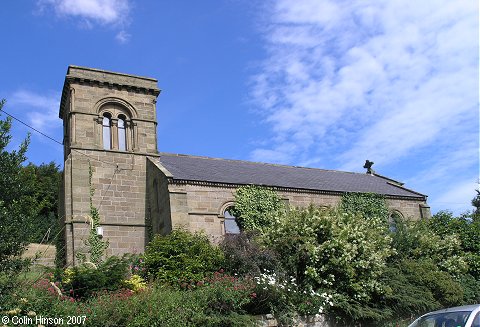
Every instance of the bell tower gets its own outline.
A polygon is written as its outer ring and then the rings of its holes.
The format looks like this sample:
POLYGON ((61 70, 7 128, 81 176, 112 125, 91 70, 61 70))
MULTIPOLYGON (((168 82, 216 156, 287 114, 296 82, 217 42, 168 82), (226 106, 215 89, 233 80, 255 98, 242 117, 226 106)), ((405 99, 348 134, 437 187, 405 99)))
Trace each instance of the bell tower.
POLYGON ((69 66, 63 88, 59 117, 63 120, 64 166, 63 180, 60 197, 59 216, 64 226, 65 256, 65 264, 75 264, 76 253, 86 253, 85 241, 88 237, 91 228, 90 207, 90 197, 100 216, 100 231, 105 239, 109 241, 108 255, 120 255, 127 252, 143 252, 150 224, 146 198, 146 172, 147 158, 158 158, 156 126, 156 99, 160 92, 156 79, 124 74, 77 66, 69 66), (93 189, 94 195, 89 197, 93 189))

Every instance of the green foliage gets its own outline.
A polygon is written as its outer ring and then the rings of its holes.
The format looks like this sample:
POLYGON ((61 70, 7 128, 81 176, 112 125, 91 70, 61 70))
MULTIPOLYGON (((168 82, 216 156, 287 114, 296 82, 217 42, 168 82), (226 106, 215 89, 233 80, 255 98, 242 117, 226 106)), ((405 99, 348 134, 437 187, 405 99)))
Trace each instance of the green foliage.
POLYGON ((480 216, 480 190, 476 190, 476 196, 472 199, 471 203, 474 208, 475 206, 475 210, 473 214, 474 218, 476 218, 476 220, 478 220, 480 216))
POLYGON ((223 254, 217 246, 212 245, 206 235, 202 233, 192 233, 182 230, 174 230, 169 235, 163 236, 157 234, 147 247, 144 255, 146 272, 150 276, 160 281, 175 284, 180 280, 191 281, 200 281, 207 275, 216 271, 222 266, 223 260, 223 254))
POLYGON ((463 274, 458 280, 458 284, 459 282, 463 291, 463 303, 466 304, 476 303, 480 303, 480 279, 476 278, 469 274, 463 274))
POLYGON ((447 272, 457 277, 467 272, 469 268, 462 247, 462 243, 459 235, 455 233, 444 233, 438 232, 444 228, 444 222, 443 218, 439 219, 433 218, 430 220, 397 222, 397 232, 392 235, 393 239, 393 245, 397 251, 397 255, 391 258, 394 261, 400 262, 404 259, 421 260, 429 260, 436 263, 436 265, 439 269, 447 272))
POLYGON ((123 285, 124 287, 133 291, 136 292, 144 290, 148 287, 145 281, 141 276, 134 274, 128 279, 123 281, 123 285))
POLYGON ((279 274, 273 271, 267 271, 254 278, 257 284, 253 295, 252 300, 248 307, 248 311, 252 314, 260 314, 273 313, 276 319, 283 325, 295 325, 294 321, 299 315, 306 316, 312 316, 323 313, 327 308, 331 306, 331 296, 325 292, 321 293, 312 290, 299 287, 296 282, 295 278, 284 274, 279 274))
POLYGON ((248 301, 250 296, 247 290, 226 290, 230 287, 246 285, 238 280, 233 282, 220 282, 213 285, 207 284, 188 290, 181 290, 161 285, 155 285, 143 291, 136 293, 126 290, 121 290, 109 292, 102 292, 86 301, 80 301, 68 296, 58 296, 47 279, 40 279, 33 287, 25 288, 18 297, 16 303, 12 304, 11 309, 19 309, 18 315, 25 315, 49 317, 86 316, 85 326, 135 326, 139 327, 148 326, 164 326, 168 327, 187 326, 207 326, 216 327, 229 326, 246 327, 253 326, 255 322, 254 318, 243 313, 242 302, 248 301), (232 297, 236 304, 229 302, 232 297), (226 301, 226 306, 222 305, 222 301, 226 301))
POLYGON ((57 215, 58 209, 58 198, 59 186, 61 178, 61 173, 58 166, 53 161, 48 164, 42 164, 38 166, 30 162, 26 167, 22 168, 34 177, 34 187, 35 193, 32 195, 35 199, 39 208, 38 214, 33 220, 33 230, 29 238, 30 242, 37 243, 51 243, 55 241, 55 237, 60 230, 60 226, 57 215))
POLYGON ((243 232, 239 234, 231 235, 226 235, 220 246, 220 247, 224 254, 225 258, 224 267, 228 272, 243 275, 257 276, 266 271, 275 271, 280 272, 281 268, 280 261, 276 252, 273 250, 261 245, 256 239, 256 233, 249 231, 251 232, 243 232))
POLYGON ((187 290, 196 289, 207 304, 208 308, 213 312, 225 314, 232 312, 244 313, 244 307, 251 301, 253 291, 255 287, 255 282, 249 277, 241 278, 226 274, 221 269, 203 280, 193 284, 183 283, 182 287, 187 290))
POLYGON ((466 269, 469 274, 480 280, 480 220, 472 219, 475 214, 465 214, 459 217, 454 217, 452 213, 447 211, 441 211, 436 214, 431 219, 426 222, 427 228, 433 231, 441 239, 447 241, 454 236, 458 244, 455 255, 460 258, 465 262, 466 268, 462 270, 457 266, 451 268, 464 273, 466 269))
POLYGON ((389 212, 388 208, 386 204, 384 196, 378 194, 372 193, 345 193, 342 197, 340 207, 346 212, 354 213, 359 214, 366 218, 375 217, 383 219, 386 221, 388 220, 389 212))
POLYGON ((463 295, 462 286, 448 273, 439 269, 433 261, 427 259, 417 260, 406 259, 399 263, 390 265, 386 273, 383 277, 389 290, 386 296, 386 301, 388 301, 388 307, 396 309, 394 311, 405 315, 433 310, 437 308, 444 307, 454 306, 462 303, 463 295))
POLYGON ((311 206, 306 209, 293 209, 283 215, 278 216, 263 237, 263 243, 277 251, 288 274, 295 277, 298 283, 303 289, 324 292, 332 296, 333 304, 332 308, 340 312, 347 313, 354 303, 369 303, 374 296, 384 291, 379 279, 385 268, 387 258, 392 254, 391 241, 386 225, 382 218, 374 217, 367 219, 360 215, 340 210, 328 210, 311 206))
POLYGON ((113 291, 124 287, 124 282, 128 276, 128 263, 121 258, 112 256, 96 267, 91 264, 85 264, 71 268, 69 268, 64 276, 62 286, 66 293, 75 298, 82 299, 91 297, 101 291, 113 291))
MULTIPOLYGON (((89 256, 88 260, 93 263, 97 264, 101 261, 104 254, 109 245, 108 240, 103 242, 102 236, 97 234, 97 228, 100 227, 100 217, 97 208, 93 204, 93 198, 95 191, 92 185, 92 180, 93 170, 91 165, 89 161, 89 175, 90 197, 90 216, 89 216, 91 223, 88 237, 85 241, 85 245, 87 246, 89 256)), ((86 253, 77 252, 77 256, 80 260, 85 262, 87 259, 86 253)))
MULTIPOLYGON (((28 262, 19 257, 24 251, 29 239, 32 229, 31 227, 32 219, 38 212, 38 208, 33 195, 35 191, 31 171, 22 169, 22 164, 26 159, 25 155, 29 144, 29 136, 22 142, 18 150, 7 151, 7 147, 11 139, 10 131, 11 127, 11 119, 0 120, 0 236, 0 311, 4 301, 10 292, 15 286, 15 279, 21 269, 26 266, 28 262)), ((4 104, 4 99, 0 103, 0 111, 4 104)))
POLYGON ((235 193, 235 207, 230 211, 236 218, 239 225, 242 230, 253 230, 262 231, 270 226, 272 221, 272 217, 283 210, 283 205, 277 193, 269 189, 251 185, 239 187, 235 193))
POLYGON ((390 274, 389 284, 394 291, 390 299, 389 305, 396 308, 407 315, 416 312, 428 311, 442 307, 478 302, 480 291, 478 273, 480 232, 479 226, 467 216, 454 217, 451 212, 442 211, 436 214, 429 220, 413 221, 398 221, 396 233, 392 234, 393 240, 393 245, 397 251, 396 255, 391 257, 389 268, 394 269, 394 273, 390 274), (401 286, 394 287, 396 283, 401 286))

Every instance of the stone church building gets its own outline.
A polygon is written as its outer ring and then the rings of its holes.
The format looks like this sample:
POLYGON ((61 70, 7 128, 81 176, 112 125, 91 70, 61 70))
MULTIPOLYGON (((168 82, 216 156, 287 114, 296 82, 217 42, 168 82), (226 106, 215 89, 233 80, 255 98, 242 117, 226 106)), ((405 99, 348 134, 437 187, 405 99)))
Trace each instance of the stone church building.
POLYGON ((382 194, 386 197, 391 212, 414 219, 426 218, 430 214, 426 196, 403 187, 403 184, 372 172, 365 174, 212 158, 159 152, 157 148, 157 120, 156 101, 160 92, 156 79, 69 65, 64 84, 59 113, 64 129, 64 172, 60 200, 60 218, 64 224, 66 260, 68 264, 75 264, 75 253, 85 251, 85 243, 91 227, 90 210, 90 191, 94 188, 93 204, 99 211, 101 228, 97 230, 109 243, 108 255, 142 252, 151 235, 157 233, 165 234, 177 227, 183 227, 192 231, 203 230, 214 240, 219 240, 227 233, 237 233, 236 219, 227 212, 234 203, 234 191, 238 186, 251 184, 267 186, 277 191, 284 201, 293 206, 306 206, 312 203, 321 206, 335 206, 345 192, 370 192, 382 194), (91 183, 89 177, 90 168, 92 172, 91 183))

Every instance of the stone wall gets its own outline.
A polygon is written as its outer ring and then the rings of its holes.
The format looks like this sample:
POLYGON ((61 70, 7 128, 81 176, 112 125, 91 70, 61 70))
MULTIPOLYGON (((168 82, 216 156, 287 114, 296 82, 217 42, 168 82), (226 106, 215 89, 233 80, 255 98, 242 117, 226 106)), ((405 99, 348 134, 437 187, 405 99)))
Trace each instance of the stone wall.
POLYGON ((55 245, 51 244, 30 243, 27 247, 24 253, 22 254, 22 258, 27 258, 32 260, 32 264, 38 266, 54 267, 55 265, 56 249, 55 245))
MULTIPOLYGON (((225 233, 224 224, 224 212, 234 201, 235 186, 192 183, 168 183, 171 176, 158 162, 156 123, 156 98, 160 92, 154 79, 74 66, 70 66, 65 81, 59 115, 64 125, 64 171, 59 204, 59 216, 64 222, 64 232, 66 264, 74 264, 75 252, 86 252, 85 243, 91 227, 90 210, 90 189, 94 188, 93 205, 98 209, 104 238, 110 245, 106 255, 120 255, 127 252, 142 252, 151 234, 166 234, 174 228, 184 227, 192 231, 203 230, 215 241, 220 241, 225 233), (102 121, 109 109, 117 115, 111 114, 110 128, 112 148, 105 150, 104 145, 102 121), (126 150, 121 151, 119 146, 119 121, 125 122, 126 150), (92 183, 89 185, 89 170, 92 166, 92 183)), ((341 194, 291 190, 279 192, 280 197, 292 206, 305 207, 312 203, 319 206, 334 206, 339 203, 341 194)), ((393 199, 388 199, 389 207, 407 217, 417 219, 428 214, 428 209, 419 210, 423 202, 416 200, 393 199)))
POLYGON ((146 237, 149 224, 147 220, 150 215, 149 208, 147 204, 147 184, 146 163, 149 157, 125 153, 112 153, 108 151, 83 151, 81 152, 72 152, 69 156, 65 166, 66 185, 65 202, 65 215, 68 262, 73 262, 74 252, 85 251, 84 242, 88 237, 91 221, 89 217, 90 211, 90 205, 89 164, 92 168, 92 187, 95 191, 93 198, 93 205, 98 209, 100 217, 100 223, 104 230, 104 239, 108 240, 110 244, 107 255, 115 254, 120 255, 127 252, 143 252, 146 241, 146 237))
MULTIPOLYGON (((192 231, 204 230, 213 240, 219 242, 225 233, 224 226, 224 212, 229 206, 234 204, 234 197, 235 187, 231 186, 225 186, 203 185, 188 183, 173 183, 168 185, 170 196, 170 205, 173 228, 182 226, 192 231)), ((331 194, 317 193, 305 191, 278 191, 279 196, 292 207, 306 207, 311 204, 318 206, 333 207, 337 205, 341 200, 341 194, 331 194)), ((400 213, 403 217, 411 219, 422 219, 420 206, 425 204, 424 201, 416 200, 387 198, 387 204, 391 210, 400 213)))
MULTIPOLYGON (((106 255, 120 255, 127 252, 143 252, 151 224, 149 220, 151 215, 147 190, 147 157, 153 156, 158 158, 156 130, 156 98, 159 93, 156 79, 134 76, 74 66, 70 66, 65 81, 59 115, 64 124, 65 163, 59 216, 65 220, 65 234, 66 264, 73 264, 75 260, 75 253, 87 251, 85 244, 91 227, 90 210, 90 189, 94 188, 93 205, 98 209, 104 238, 110 242, 106 255), (119 150, 119 146, 114 146, 110 149, 104 149, 102 123, 103 119, 102 112, 110 108, 120 113, 116 118, 112 114, 110 131, 113 145, 118 144, 117 126, 120 114, 125 114, 126 151, 119 150), (89 186, 89 166, 92 166, 92 182, 89 186)), ((164 209, 157 209, 158 213, 165 215, 164 209)))
MULTIPOLYGON (((324 315, 314 315, 316 316, 296 317, 294 320, 293 326, 298 327, 340 327, 329 321, 324 315)), ((260 327, 278 327, 283 325, 279 323, 277 319, 276 320, 272 314, 268 314, 266 315, 262 315, 256 316, 258 325, 260 327)))
POLYGON ((171 222, 170 199, 170 195, 168 191, 168 180, 164 173, 162 173, 161 169, 156 160, 147 159, 147 177, 146 181, 147 187, 147 195, 148 215, 145 220, 151 225, 150 233, 164 235, 168 233, 172 230, 171 222))
POLYGON ((102 140, 101 112, 103 105, 114 104, 122 107, 128 112, 132 139, 129 150, 139 153, 150 154, 157 154, 156 125, 156 95, 145 91, 133 91, 115 83, 118 79, 116 74, 110 74, 111 83, 99 83, 97 79, 101 79, 104 74, 100 74, 98 78, 91 81, 81 79, 76 75, 82 75, 80 70, 75 69, 68 72, 72 79, 68 84, 68 91, 64 90, 65 98, 62 105, 60 114, 64 121, 64 129, 67 136, 67 153, 70 148, 93 149, 103 149, 102 140))

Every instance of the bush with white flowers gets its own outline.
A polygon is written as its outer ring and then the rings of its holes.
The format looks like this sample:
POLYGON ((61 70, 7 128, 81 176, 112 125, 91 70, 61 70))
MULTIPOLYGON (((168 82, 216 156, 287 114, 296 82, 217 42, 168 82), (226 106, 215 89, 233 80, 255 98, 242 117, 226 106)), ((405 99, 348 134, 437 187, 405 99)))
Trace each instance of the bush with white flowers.
POLYGON ((292 209, 284 214, 279 215, 274 219, 271 227, 265 231, 262 239, 265 244, 277 251, 288 274, 294 276, 300 290, 310 290, 316 294, 329 294, 325 301, 331 307, 345 306, 345 303, 367 303, 375 296, 384 292, 383 287, 379 279, 385 268, 387 259, 393 252, 387 225, 381 217, 365 217, 359 214, 347 212, 337 209, 324 209, 311 206, 305 209, 292 209))

